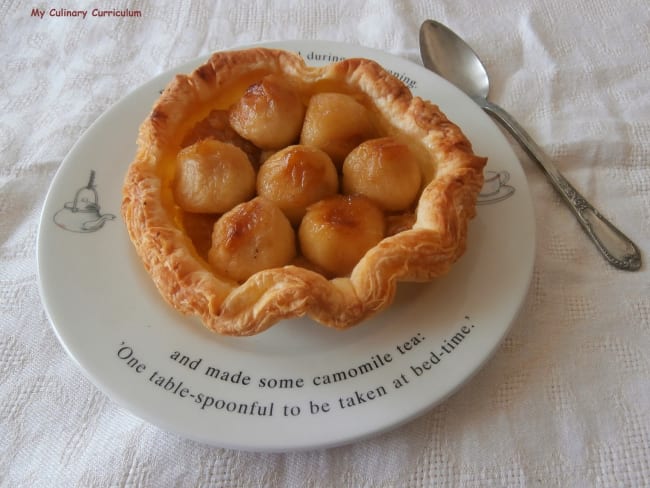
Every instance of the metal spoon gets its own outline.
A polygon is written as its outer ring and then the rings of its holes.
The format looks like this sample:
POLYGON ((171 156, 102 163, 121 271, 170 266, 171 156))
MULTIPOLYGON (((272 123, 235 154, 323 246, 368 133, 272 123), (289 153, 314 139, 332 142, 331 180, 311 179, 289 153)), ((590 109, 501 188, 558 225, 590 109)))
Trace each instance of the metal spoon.
POLYGON ((636 245, 594 208, 561 174, 550 159, 518 123, 503 109, 487 100, 489 89, 489 81, 487 71, 477 55, 461 38, 444 25, 428 19, 422 25, 420 31, 420 48, 424 66, 450 81, 462 90, 482 108, 501 122, 504 126, 521 145, 530 157, 539 164, 557 191, 562 195, 582 226, 609 263, 622 270, 634 271, 641 267, 641 255, 636 245))

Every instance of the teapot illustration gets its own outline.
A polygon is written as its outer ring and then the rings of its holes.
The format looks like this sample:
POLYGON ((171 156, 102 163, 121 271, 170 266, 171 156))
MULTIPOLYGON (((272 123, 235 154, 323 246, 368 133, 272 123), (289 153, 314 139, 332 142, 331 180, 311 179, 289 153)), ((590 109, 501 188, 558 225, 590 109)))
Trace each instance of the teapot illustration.
POLYGON ((93 232, 102 228, 105 222, 114 219, 116 215, 110 214, 101 214, 98 200, 98 195, 95 185, 95 171, 91 169, 89 180, 86 186, 80 188, 76 193, 72 202, 66 202, 63 207, 54 216, 53 221, 60 227, 69 231, 83 233, 93 232))

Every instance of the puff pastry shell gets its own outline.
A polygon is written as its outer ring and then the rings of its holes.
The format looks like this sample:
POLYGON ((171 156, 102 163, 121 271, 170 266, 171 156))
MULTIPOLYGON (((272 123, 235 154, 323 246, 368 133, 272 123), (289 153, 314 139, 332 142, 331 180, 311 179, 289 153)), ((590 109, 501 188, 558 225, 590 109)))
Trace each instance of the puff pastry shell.
POLYGON ((181 313, 199 316, 206 327, 220 334, 241 336, 258 334, 282 319, 306 315, 327 326, 343 329, 358 323, 392 303, 398 281, 424 281, 445 274, 466 249, 468 219, 474 218, 476 198, 483 182, 482 170, 487 160, 475 155, 467 138, 435 105, 412 95, 407 87, 373 61, 361 59, 348 59, 323 67, 308 67, 299 55, 279 50, 256 48, 215 53, 190 75, 178 75, 167 87, 140 128, 136 156, 128 170, 123 188, 122 212, 131 239, 144 265, 164 299, 181 313), (175 203, 170 183, 173 176, 173 162, 184 138, 198 122, 215 109, 228 109, 249 85, 269 74, 278 75, 304 97, 334 89, 352 95, 366 106, 379 124, 382 133, 407 141, 418 153, 423 176, 423 188, 415 206, 396 234, 386 237, 364 255, 348 276, 329 279, 317 272, 297 265, 259 271, 240 284, 218 274, 200 255, 184 228, 182 212, 175 203))

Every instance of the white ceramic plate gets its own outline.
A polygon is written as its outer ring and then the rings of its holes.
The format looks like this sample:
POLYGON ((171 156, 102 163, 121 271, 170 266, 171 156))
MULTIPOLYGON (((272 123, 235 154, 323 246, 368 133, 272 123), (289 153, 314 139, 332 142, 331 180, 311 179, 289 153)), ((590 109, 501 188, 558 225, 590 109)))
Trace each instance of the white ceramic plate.
POLYGON ((488 170, 502 176, 482 195, 477 217, 471 223, 467 252, 448 275, 429 284, 401 284, 394 304, 385 312, 348 331, 331 330, 306 319, 288 320, 257 336, 248 338, 219 337, 205 330, 196 319, 183 317, 164 303, 134 252, 120 214, 121 188, 125 173, 134 154, 137 131, 161 90, 176 72, 188 72, 202 62, 201 58, 157 77, 123 99, 95 122, 66 157, 54 179, 42 213, 38 239, 38 264, 43 302, 60 342, 93 382, 127 410, 162 428, 208 444, 245 450, 278 451, 327 447, 357 440, 394 427, 427 411, 457 389, 485 363, 507 333, 527 292, 534 260, 534 219, 529 192, 522 169, 504 137, 487 116, 459 90, 417 64, 374 50, 337 43, 303 41, 272 43, 276 47, 299 51, 311 64, 323 64, 345 57, 374 58, 408 84, 415 94, 434 101, 467 133, 477 153, 489 156, 488 170))

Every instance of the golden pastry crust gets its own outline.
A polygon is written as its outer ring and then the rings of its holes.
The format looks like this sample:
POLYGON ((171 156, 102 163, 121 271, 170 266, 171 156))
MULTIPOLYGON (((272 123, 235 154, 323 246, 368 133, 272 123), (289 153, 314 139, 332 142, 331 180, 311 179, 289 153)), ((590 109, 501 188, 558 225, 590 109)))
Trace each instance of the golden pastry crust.
POLYGON ((392 303, 397 281, 423 281, 445 274, 465 250, 468 220, 474 217, 476 198, 483 182, 482 170, 487 160, 475 155, 467 138, 435 105, 413 96, 403 84, 373 61, 359 59, 349 59, 320 68, 307 67, 299 55, 279 50, 256 48, 216 53, 190 75, 178 75, 165 90, 140 128, 137 155, 129 168, 124 182, 122 211, 130 237, 143 263, 165 300, 182 313, 198 316, 209 329, 221 334, 242 336, 259 333, 282 319, 307 315, 324 325, 343 329, 356 324, 392 303), (311 269, 293 264, 257 272, 241 284, 216 272, 198 250, 184 227, 183 211, 179 208, 170 189, 175 158, 187 134, 213 110, 226 109, 236 102, 250 85, 271 74, 280 77, 293 89, 306 98, 323 91, 337 91, 352 95, 368 109, 382 134, 406 140, 417 153, 423 176, 423 188, 416 205, 405 218, 396 220, 414 224, 401 226, 399 232, 387 235, 361 258, 349 275, 330 279, 311 269))

